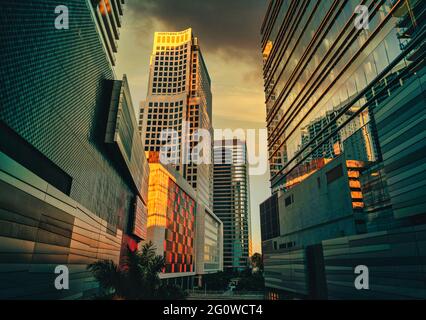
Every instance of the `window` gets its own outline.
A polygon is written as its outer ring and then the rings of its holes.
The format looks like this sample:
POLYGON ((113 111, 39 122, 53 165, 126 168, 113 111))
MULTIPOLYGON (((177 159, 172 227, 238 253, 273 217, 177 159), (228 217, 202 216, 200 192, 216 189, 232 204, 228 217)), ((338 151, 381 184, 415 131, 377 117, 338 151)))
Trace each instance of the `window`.
POLYGON ((327 184, 329 184, 341 177, 343 176, 343 169, 341 164, 332 169, 327 172, 326 173, 327 180, 327 184))
POLYGON ((294 199, 293 195, 291 195, 285 198, 285 206, 287 207, 291 205, 294 201, 294 199))

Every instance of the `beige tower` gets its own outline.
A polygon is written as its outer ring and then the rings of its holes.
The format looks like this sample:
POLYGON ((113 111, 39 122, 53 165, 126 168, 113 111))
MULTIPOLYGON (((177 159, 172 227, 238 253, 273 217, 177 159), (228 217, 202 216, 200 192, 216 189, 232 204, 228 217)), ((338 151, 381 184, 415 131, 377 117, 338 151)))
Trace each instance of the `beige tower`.
POLYGON ((212 135, 212 126, 211 122, 212 108, 211 81, 198 44, 198 39, 192 35, 192 28, 179 32, 156 32, 154 38, 154 44, 150 62, 150 72, 147 99, 140 104, 139 129, 143 138, 150 163, 160 161, 160 150, 163 145, 167 144, 170 148, 167 155, 175 168, 190 184, 197 192, 197 200, 205 204, 208 208, 212 208, 212 166, 208 164, 196 165, 188 158, 191 154, 198 141, 193 134, 198 129, 208 130, 212 135))

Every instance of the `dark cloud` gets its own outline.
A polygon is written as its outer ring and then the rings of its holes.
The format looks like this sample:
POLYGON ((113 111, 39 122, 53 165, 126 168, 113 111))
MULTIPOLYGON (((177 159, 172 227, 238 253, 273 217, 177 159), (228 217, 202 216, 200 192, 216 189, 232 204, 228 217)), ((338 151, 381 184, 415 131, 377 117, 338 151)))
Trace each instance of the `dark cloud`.
POLYGON ((192 27, 195 34, 199 39, 204 51, 222 53, 226 54, 228 52, 241 58, 258 57, 260 53, 260 28, 267 5, 267 0, 128 0, 128 6, 134 18, 141 22, 140 27, 145 26, 152 23, 150 21, 156 20, 160 22, 168 29, 159 31, 179 31, 187 28, 192 27))

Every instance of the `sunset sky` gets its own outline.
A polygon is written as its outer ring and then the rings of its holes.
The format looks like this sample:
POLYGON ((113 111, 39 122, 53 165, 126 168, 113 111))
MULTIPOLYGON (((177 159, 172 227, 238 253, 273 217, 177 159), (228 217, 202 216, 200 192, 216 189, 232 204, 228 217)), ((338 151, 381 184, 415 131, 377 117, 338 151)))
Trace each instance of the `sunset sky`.
MULTIPOLYGON (((222 128, 265 129, 265 110, 262 73, 262 57, 260 47, 260 28, 267 4, 267 0, 211 0, 207 1, 181 0, 127 0, 117 58, 116 74, 119 79, 124 72, 128 77, 134 106, 138 107, 140 101, 146 99, 149 70, 149 61, 155 31, 181 31, 190 27, 199 39, 200 46, 212 81, 213 109, 213 125, 215 129, 222 128)), ((253 250, 259 252, 261 247, 260 240, 259 205, 270 195, 269 182, 269 173, 267 172, 262 176, 250 176, 251 215, 253 238, 253 250)), ((266 156, 266 144, 256 151, 266 156)))

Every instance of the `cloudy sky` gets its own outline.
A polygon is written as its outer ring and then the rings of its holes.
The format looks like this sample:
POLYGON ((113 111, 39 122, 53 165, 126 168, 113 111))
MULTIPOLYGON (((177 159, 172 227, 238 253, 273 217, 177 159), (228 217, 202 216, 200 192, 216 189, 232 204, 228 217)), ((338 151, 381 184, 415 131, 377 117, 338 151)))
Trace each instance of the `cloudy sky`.
MULTIPOLYGON (((194 33, 198 38, 212 82, 213 108, 213 125, 215 129, 222 128, 265 129, 265 109, 262 76, 262 58, 260 48, 260 28, 267 5, 267 0, 128 0, 123 20, 116 71, 118 77, 127 74, 135 107, 146 97, 148 81, 149 59, 152 50, 154 31, 179 31, 192 27, 194 33)), ((253 235, 253 250, 260 252, 259 203, 263 201, 270 195, 268 178, 270 174, 266 173, 262 176, 250 176, 252 229, 253 235)), ((266 146, 256 144, 256 152, 266 156, 266 146)))

